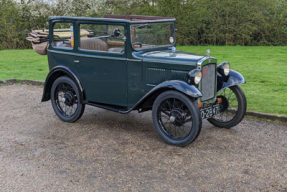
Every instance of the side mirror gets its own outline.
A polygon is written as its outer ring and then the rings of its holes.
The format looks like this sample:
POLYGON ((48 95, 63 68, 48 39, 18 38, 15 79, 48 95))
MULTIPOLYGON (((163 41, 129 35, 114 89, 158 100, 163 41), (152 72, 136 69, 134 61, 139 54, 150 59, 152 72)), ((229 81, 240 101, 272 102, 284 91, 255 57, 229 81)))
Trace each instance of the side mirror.
POLYGON ((120 34, 120 30, 117 28, 115 28, 113 32, 115 37, 118 37, 120 34))

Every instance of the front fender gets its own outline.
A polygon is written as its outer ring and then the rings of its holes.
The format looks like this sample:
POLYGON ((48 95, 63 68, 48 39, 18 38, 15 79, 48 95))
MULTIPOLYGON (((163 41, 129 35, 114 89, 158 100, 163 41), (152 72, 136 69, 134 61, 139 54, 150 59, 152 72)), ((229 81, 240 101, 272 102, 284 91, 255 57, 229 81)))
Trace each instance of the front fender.
POLYGON ((183 93, 191 97, 197 98, 202 96, 202 93, 195 87, 186 83, 186 82, 181 81, 177 80, 169 80, 171 81, 166 81, 158 85, 148 92, 148 94, 151 94, 160 89, 166 88, 171 89, 173 89, 183 93))
POLYGON ((217 92, 219 92, 224 89, 232 86, 246 83, 246 81, 244 77, 239 73, 233 70, 230 70, 229 76, 226 77, 221 75, 218 72, 217 75, 217 92))
MULTIPOLYGON (((182 81, 176 80, 169 80, 171 81, 166 81, 156 86, 143 96, 132 108, 125 112, 120 112, 123 113, 127 113, 131 111, 132 110, 137 109, 145 105, 145 103, 153 103, 153 102, 159 94, 165 91, 171 90, 175 90, 180 92, 191 97, 196 98, 200 97, 203 95, 202 94, 197 88, 182 81)), ((148 105, 148 109, 152 107, 152 105, 148 105)))
POLYGON ((58 77, 66 75, 73 79, 78 86, 82 94, 81 95, 83 98, 83 88, 80 82, 78 77, 76 75, 72 70, 65 66, 56 66, 50 71, 46 79, 44 86, 43 94, 42 98, 42 102, 50 100, 50 91, 53 83, 58 77))

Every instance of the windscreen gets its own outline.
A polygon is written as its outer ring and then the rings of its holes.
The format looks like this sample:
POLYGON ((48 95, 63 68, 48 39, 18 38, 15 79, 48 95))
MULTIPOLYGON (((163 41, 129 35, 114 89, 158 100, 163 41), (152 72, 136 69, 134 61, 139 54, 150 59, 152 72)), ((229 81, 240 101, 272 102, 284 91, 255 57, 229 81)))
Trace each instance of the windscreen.
POLYGON ((165 46, 170 46, 174 45, 174 24, 172 23, 143 23, 139 24, 135 24, 131 26, 131 39, 132 45, 135 50, 139 50, 144 49, 153 48, 165 46))

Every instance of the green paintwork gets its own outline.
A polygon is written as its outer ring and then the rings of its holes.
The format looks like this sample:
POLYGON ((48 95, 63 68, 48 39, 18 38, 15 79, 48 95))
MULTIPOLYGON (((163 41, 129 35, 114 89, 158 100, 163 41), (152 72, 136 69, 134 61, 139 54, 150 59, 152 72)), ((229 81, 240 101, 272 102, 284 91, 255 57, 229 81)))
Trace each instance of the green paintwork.
MULTIPOLYGON (((73 24, 74 32, 74 48, 58 48, 51 45, 52 37, 52 32, 50 35, 50 46, 48 50, 48 57, 50 70, 54 67, 61 65, 65 66, 71 69, 79 79, 84 90, 85 98, 86 101, 131 108, 147 93, 157 85, 168 80, 178 80, 187 81, 187 73, 191 70, 195 69, 198 61, 205 56, 179 52, 173 53, 169 47, 156 48, 148 50, 136 52, 131 46, 130 31, 130 25, 139 22, 119 19, 93 18, 61 17, 50 17, 49 31, 53 31, 53 24, 56 22, 68 22, 73 24), (79 49, 79 25, 83 23, 108 24, 122 25, 125 29, 126 40, 124 53, 117 53, 90 51, 79 49), (73 61, 78 59, 79 63, 73 61)), ((206 60, 201 64, 204 65, 210 63, 218 63, 213 57, 210 61, 206 60)), ((175 19, 170 19, 169 22, 175 22, 175 19)), ((216 84, 216 79, 214 83, 216 84)))

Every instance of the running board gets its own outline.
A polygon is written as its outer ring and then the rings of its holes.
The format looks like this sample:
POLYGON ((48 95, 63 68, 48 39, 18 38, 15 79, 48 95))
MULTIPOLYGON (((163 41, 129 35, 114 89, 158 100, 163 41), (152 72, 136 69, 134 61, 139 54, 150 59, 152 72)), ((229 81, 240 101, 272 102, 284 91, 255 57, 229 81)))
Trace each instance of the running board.
POLYGON ((87 102, 89 101, 84 101, 83 104, 85 104, 97 107, 108 110, 119 113, 124 114, 126 114, 130 112, 131 110, 132 112, 132 108, 127 110, 126 109, 126 108, 115 107, 107 105, 97 103, 87 102))

